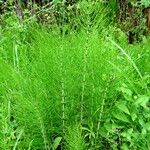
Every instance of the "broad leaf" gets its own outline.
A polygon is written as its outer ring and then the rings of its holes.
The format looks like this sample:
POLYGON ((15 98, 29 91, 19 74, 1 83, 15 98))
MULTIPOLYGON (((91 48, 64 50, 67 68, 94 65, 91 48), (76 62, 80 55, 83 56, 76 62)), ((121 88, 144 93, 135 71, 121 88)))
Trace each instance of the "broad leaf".
POLYGON ((143 95, 139 96, 139 97, 135 103, 135 105, 139 105, 145 108, 147 108, 147 104, 149 101, 149 97, 145 95, 143 95))
POLYGON ((114 117, 119 120, 127 123, 130 123, 129 117, 124 113, 122 113, 118 111, 119 112, 113 113, 113 115, 114 117))
POLYGON ((127 114, 130 115, 130 113, 128 107, 126 106, 126 102, 122 101, 118 103, 117 102, 116 106, 118 109, 127 114))

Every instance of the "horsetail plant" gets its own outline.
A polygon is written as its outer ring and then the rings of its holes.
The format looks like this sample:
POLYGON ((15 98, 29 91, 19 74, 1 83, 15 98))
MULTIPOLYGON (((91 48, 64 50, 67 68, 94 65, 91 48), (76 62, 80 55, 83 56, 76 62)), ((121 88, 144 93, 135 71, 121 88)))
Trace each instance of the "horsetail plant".
POLYGON ((10 149, 14 150, 18 149, 39 150, 54 150, 58 149, 71 150, 126 149, 139 149, 148 150, 150 141, 149 130, 149 101, 150 97, 149 88, 149 43, 149 39, 135 45, 128 45, 124 37, 121 39, 124 44, 122 49, 119 35, 123 33, 111 24, 106 24, 109 11, 106 6, 106 2, 104 5, 98 1, 87 0, 79 1, 70 7, 66 0, 61 1, 59 0, 54 2, 54 8, 58 8, 52 12, 59 24, 37 24, 37 22, 28 22, 31 18, 21 24, 23 28, 19 27, 14 16, 5 17, 5 24, 2 28, 2 36, 0 38, 0 131, 0 149, 10 149), (74 16, 71 11, 76 11, 78 15, 74 16), (126 48, 130 52, 131 56, 126 52, 126 48), (77 28, 73 29, 76 24, 77 28))

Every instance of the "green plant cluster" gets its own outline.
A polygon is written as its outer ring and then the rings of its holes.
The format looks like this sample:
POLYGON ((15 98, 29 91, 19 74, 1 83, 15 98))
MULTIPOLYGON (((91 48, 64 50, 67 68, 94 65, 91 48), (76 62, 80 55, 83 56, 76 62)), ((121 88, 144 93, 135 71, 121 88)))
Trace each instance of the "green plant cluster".
POLYGON ((32 18, 22 22, 13 14, 3 18, 4 22, 0 28, 0 121, 0 149, 5 150, 55 150, 59 149, 70 150, 118 150, 116 149, 127 150, 131 149, 150 150, 150 52, 150 38, 145 39, 140 43, 132 45, 128 44, 125 33, 115 27, 110 20, 109 9, 91 2, 90 4, 84 1, 77 6, 80 8, 80 15, 75 17, 75 21, 80 25, 80 30, 75 30, 65 23, 63 23, 50 29, 43 25, 39 24, 32 18))

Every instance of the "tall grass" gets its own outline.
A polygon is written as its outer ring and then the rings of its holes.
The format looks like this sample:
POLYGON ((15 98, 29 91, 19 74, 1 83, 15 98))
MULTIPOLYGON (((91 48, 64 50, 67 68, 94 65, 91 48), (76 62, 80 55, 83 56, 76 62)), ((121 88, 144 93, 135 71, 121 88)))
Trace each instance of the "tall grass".
POLYGON ((81 12, 84 22, 78 32, 72 31, 62 35, 59 31, 59 27, 51 31, 45 27, 32 22, 28 24, 24 24, 20 25, 17 21, 12 21, 15 25, 7 24, 2 30, 2 36, 0 42, 0 82, 0 149, 44 149, 46 150, 59 148, 68 150, 99 149, 149 149, 150 145, 149 126, 149 109, 148 105, 150 94, 149 89, 150 73, 149 62, 149 38, 140 44, 129 46, 121 31, 116 33, 116 29, 110 25, 108 26, 107 21, 102 19, 106 15, 104 9, 101 9, 103 13, 96 19, 103 24, 92 24, 90 13, 98 6, 85 8, 83 2, 81 12))

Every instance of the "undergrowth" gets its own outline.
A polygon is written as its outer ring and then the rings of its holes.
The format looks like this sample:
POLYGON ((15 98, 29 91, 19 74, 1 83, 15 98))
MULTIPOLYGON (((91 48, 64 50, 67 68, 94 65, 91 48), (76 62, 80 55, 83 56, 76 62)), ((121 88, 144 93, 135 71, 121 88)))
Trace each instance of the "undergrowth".
POLYGON ((87 5, 83 4, 81 13, 85 23, 80 26, 80 30, 76 31, 62 25, 63 30, 60 34, 60 28, 56 26, 53 31, 43 25, 39 25, 33 21, 21 24, 15 17, 10 16, 5 20, 6 24, 0 28, 0 101, 0 149, 9 150, 7 149, 20 150, 24 149, 47 150, 51 149, 82 150, 119 149, 126 150, 131 149, 150 150, 150 143, 150 72, 149 61, 150 57, 149 38, 145 39, 140 43, 132 45, 128 45, 125 34, 120 30, 115 28, 112 24, 108 25, 108 20, 104 20, 106 16, 102 14, 95 19, 100 23, 95 23, 89 19, 94 7, 83 8, 87 5))

